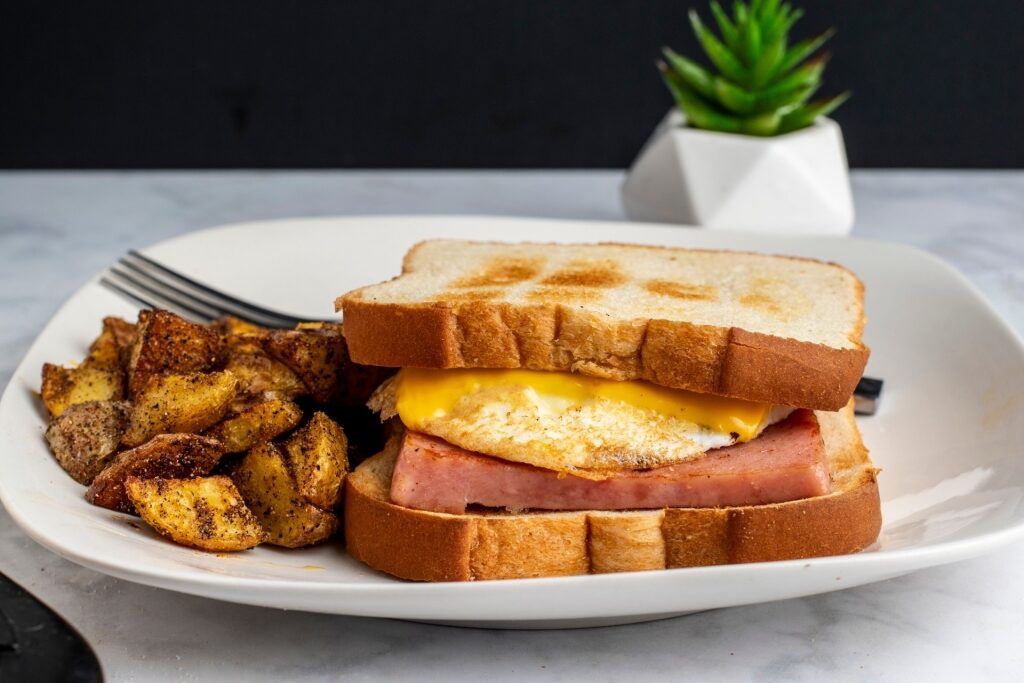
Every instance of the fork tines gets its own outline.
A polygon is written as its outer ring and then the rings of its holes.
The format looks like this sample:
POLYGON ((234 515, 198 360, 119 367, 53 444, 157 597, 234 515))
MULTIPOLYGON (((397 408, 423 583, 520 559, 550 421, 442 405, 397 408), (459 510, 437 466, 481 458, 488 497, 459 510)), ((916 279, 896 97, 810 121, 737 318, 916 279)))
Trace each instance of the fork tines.
POLYGON ((225 316, 232 316, 264 327, 292 329, 299 323, 308 320, 262 307, 217 290, 170 268, 132 249, 100 278, 101 284, 134 302, 145 307, 163 308, 198 322, 209 322, 225 316))

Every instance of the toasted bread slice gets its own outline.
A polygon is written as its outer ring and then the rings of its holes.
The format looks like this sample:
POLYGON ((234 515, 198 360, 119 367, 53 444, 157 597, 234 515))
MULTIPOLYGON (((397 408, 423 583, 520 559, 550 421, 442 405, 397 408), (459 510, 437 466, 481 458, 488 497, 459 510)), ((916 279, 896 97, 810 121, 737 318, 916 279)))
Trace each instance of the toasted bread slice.
POLYGON ((387 366, 513 368, 577 372, 619 380, 644 379, 670 387, 819 410, 838 410, 848 401, 870 354, 863 344, 863 285, 842 266, 807 259, 746 253, 622 245, 510 244, 438 240, 419 243, 405 257, 401 277, 345 294, 335 303, 344 313, 344 329, 351 357, 356 363, 387 366))
POLYGON ((745 507, 670 509, 614 512, 564 512, 510 513, 495 511, 461 514, 436 513, 400 507, 389 503, 391 473, 397 453, 397 443, 361 464, 346 480, 344 532, 349 554, 374 568, 402 578, 429 581, 452 581, 556 576, 779 560, 851 553, 870 545, 877 538, 881 523, 880 504, 875 470, 863 445, 855 423, 851 404, 838 413, 818 412, 833 488, 828 495, 783 503, 745 507))

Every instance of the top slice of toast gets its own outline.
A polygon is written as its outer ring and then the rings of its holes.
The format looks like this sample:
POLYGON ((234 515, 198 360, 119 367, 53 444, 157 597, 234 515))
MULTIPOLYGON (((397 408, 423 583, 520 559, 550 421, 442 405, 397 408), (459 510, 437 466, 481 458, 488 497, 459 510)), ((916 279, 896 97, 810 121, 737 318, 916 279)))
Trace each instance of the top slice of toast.
POLYGON ((851 272, 838 265, 808 259, 737 252, 681 249, 618 244, 572 245, 434 240, 415 245, 405 256, 402 275, 390 281, 352 291, 338 298, 351 358, 358 363, 383 366, 514 368, 576 372, 620 380, 645 379, 665 386, 819 410, 838 410, 848 401, 870 353, 861 340, 864 321, 862 284, 851 272))

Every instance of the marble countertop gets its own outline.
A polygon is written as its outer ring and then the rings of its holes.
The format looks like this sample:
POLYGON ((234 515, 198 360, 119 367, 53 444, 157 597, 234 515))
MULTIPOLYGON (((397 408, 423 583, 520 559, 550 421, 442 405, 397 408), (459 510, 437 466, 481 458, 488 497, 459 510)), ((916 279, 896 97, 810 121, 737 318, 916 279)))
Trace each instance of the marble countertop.
MULTIPOLYGON (((64 615, 94 645, 109 681, 226 680, 442 679, 451 681, 667 679, 816 681, 821 680, 1020 680, 1024 670, 1024 546, 1018 543, 981 558, 827 595, 721 610, 640 625, 572 631, 529 632, 472 630, 392 621, 285 612, 217 602, 127 583, 76 566, 34 544, 0 508, 0 569, 64 615)), ((35 336, 62 301, 85 280, 130 248, 220 223, 301 215, 463 213, 622 220, 618 191, 621 172, 366 172, 0 173, 0 386, 4 386, 35 336)), ((1024 332, 1024 172, 858 171, 853 180, 857 217, 855 234, 917 245, 951 262, 979 286, 1019 334, 1024 332)))

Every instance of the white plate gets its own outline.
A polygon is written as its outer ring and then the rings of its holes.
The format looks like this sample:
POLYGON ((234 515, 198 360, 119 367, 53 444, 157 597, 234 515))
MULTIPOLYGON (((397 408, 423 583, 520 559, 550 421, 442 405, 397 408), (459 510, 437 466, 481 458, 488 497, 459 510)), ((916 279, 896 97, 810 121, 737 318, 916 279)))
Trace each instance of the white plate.
POLYGON ((527 220, 481 217, 380 217, 278 221, 222 227, 188 235, 147 248, 146 253, 213 285, 266 305, 315 318, 333 315, 333 297, 349 289, 396 275, 403 252, 416 241, 439 236, 511 240, 620 241, 789 253, 837 261, 855 270, 867 285, 868 341, 873 351, 867 372, 887 380, 879 414, 861 420, 863 436, 881 473, 884 527, 879 543, 858 555, 770 563, 565 578, 442 584, 410 584, 377 573, 347 557, 340 543, 296 552, 264 547, 233 555, 208 554, 173 545, 145 529, 133 518, 86 504, 82 488, 61 471, 43 442, 44 414, 36 395, 41 364, 81 359, 104 314, 134 315, 134 308, 92 281, 81 288, 44 329, 19 367, 0 402, 0 497, 12 517, 38 542, 75 562, 130 581, 241 603, 320 612, 513 627, 558 627, 633 622, 713 608, 804 596, 858 585, 981 554, 1024 535, 1024 467, 1019 436, 1024 432, 1024 354, 1020 340, 961 275, 936 258, 904 246, 864 240, 743 236, 639 224, 527 220))

